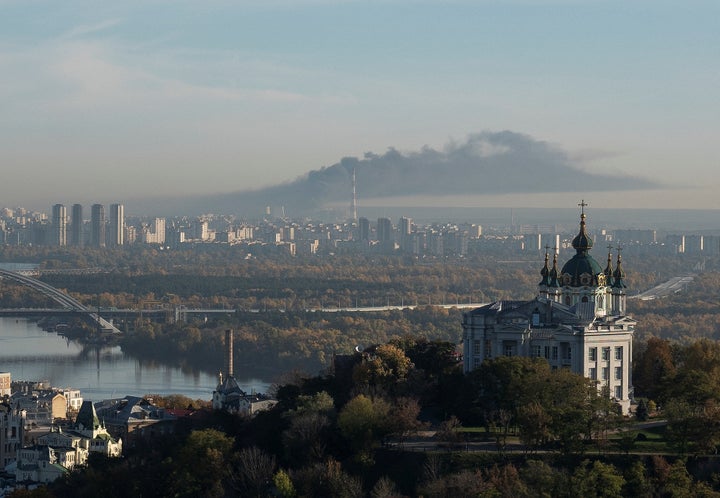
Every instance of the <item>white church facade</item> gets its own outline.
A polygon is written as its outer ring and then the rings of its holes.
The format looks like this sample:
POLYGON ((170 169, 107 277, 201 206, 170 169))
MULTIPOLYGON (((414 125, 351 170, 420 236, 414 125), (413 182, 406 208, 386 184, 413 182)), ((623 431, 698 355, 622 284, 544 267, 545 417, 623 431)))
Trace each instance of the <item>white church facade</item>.
POLYGON ((545 358, 553 368, 567 368, 597 382, 598 389, 607 390, 611 398, 619 404, 624 415, 629 413, 632 395, 632 341, 636 322, 626 314, 626 293, 625 276, 619 252, 613 269, 612 255, 608 253, 607 266, 603 269, 589 253, 594 241, 587 234, 583 201, 579 234, 571 241, 576 254, 559 270, 555 251, 551 268, 547 251, 536 298, 528 301, 498 301, 465 313, 463 317, 463 353, 464 371, 468 372, 478 367, 483 361, 500 356, 519 356, 545 358))

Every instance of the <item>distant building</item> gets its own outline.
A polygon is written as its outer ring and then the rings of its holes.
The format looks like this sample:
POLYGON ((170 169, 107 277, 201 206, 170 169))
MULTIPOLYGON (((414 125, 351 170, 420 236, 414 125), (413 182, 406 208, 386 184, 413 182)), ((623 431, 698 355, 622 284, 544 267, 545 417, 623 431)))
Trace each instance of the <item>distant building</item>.
POLYGON ((106 230, 105 223, 106 225, 104 206, 101 204, 94 204, 91 208, 91 238, 90 242, 93 247, 105 247, 106 243, 106 230))
POLYGON ((370 224, 368 219, 364 217, 360 217, 358 220, 358 239, 361 241, 370 241, 370 224))
POLYGON ((73 204, 71 214, 70 246, 80 247, 84 245, 84 231, 83 208, 82 204, 73 204))
POLYGON ((655 244, 657 241, 657 234, 656 230, 622 229, 613 231, 613 238, 614 242, 626 245, 637 244, 655 244))
POLYGON ((392 221, 388 218, 378 218, 376 232, 377 240, 381 250, 386 251, 394 250, 395 241, 394 241, 392 221))
POLYGON ((586 231, 585 216, 583 204, 579 234, 571 241, 576 253, 560 270, 554 253, 552 268, 548 264, 549 256, 547 252, 536 299, 528 301, 498 301, 465 313, 463 317, 463 340, 464 370, 468 372, 479 366, 483 361, 500 356, 519 356, 545 358, 553 368, 567 368, 597 382, 598 389, 607 389, 610 397, 620 405, 624 414, 629 414, 632 394, 631 377, 632 345, 635 321, 626 314, 626 294, 625 275, 619 253, 614 270, 610 253, 604 271, 589 252, 594 243, 586 231))
POLYGON ((121 204, 112 204, 110 207, 110 226, 109 239, 108 241, 110 246, 120 246, 124 245, 125 220, 124 217, 124 206, 121 204))
POLYGON ((399 241, 400 250, 408 253, 412 252, 413 246, 413 225, 412 218, 406 217, 401 217, 399 221, 398 230, 399 238, 398 243, 399 241))
POLYGON ((192 237, 193 239, 205 241, 209 239, 209 226, 208 221, 204 219, 198 218, 193 225, 193 232, 192 237))
POLYGON ((55 204, 52 209, 53 240, 51 241, 52 245, 61 246, 67 246, 67 214, 66 207, 61 204, 55 204))
POLYGON ((164 244, 166 239, 166 222, 165 218, 155 218, 151 224, 147 226, 143 226, 140 235, 140 242, 148 244, 164 244))

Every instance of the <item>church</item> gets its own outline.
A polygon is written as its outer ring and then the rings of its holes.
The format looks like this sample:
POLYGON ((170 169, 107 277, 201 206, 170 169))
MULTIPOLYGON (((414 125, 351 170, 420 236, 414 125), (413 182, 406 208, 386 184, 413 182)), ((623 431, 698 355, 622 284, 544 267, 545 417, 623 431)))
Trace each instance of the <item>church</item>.
POLYGON ((553 368, 567 368, 597 382, 598 389, 605 389, 620 406, 624 415, 630 412, 632 389, 631 381, 632 343, 635 321, 626 314, 626 291, 625 276, 619 251, 613 268, 613 254, 609 253, 605 269, 589 254, 594 243, 586 231, 586 204, 582 202, 579 234, 571 241, 576 253, 559 269, 555 250, 551 268, 547 251, 536 298, 528 301, 497 301, 463 314, 463 365, 466 373, 478 367, 484 360, 502 356, 519 356, 545 358, 553 368))

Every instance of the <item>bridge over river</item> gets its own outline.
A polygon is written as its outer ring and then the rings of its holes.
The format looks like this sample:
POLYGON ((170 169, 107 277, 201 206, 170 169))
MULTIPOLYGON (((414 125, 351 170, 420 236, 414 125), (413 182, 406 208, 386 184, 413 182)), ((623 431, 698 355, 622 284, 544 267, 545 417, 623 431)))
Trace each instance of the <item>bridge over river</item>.
MULTIPOLYGON (((62 308, 22 308, 0 309, 0 316, 39 316, 86 315, 102 329, 114 333, 120 333, 113 323, 103 317, 127 318, 141 316, 166 316, 171 314, 175 321, 184 321, 187 315, 233 314, 240 311, 253 313, 270 312, 285 312, 286 310, 268 310, 254 309, 246 310, 226 309, 190 308, 183 306, 176 306, 172 308, 140 309, 90 308, 63 292, 33 277, 37 272, 16 271, 0 268, 0 279, 10 280, 38 291, 60 305, 62 308)), ((343 312, 347 313, 368 312, 383 312, 418 308, 420 305, 393 305, 384 306, 327 307, 305 308, 305 312, 343 312)), ((429 304, 429 306, 451 309, 472 309, 482 306, 488 303, 464 303, 444 304, 429 304)))
MULTIPOLYGON (((116 327, 93 310, 87 307, 77 300, 55 288, 43 282, 23 273, 4 269, 0 269, 0 279, 5 279, 13 281, 38 291, 62 306, 62 310, 76 314, 82 314, 86 315, 102 329, 108 331, 115 333, 121 333, 116 327)), ((53 311, 57 313, 58 309, 53 311)))

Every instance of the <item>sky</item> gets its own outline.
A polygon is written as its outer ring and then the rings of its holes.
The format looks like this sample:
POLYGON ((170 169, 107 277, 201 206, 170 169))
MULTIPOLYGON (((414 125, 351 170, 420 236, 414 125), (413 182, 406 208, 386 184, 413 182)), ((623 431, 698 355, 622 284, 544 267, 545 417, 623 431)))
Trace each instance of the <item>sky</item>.
MULTIPOLYGON (((349 156, 386 152, 390 147, 410 153, 426 147, 441 149, 479 132, 511 130, 564 149, 581 170, 644 177, 668 187, 656 190, 605 194, 597 200, 618 207, 674 207, 720 209, 720 2, 647 0, 447 0, 443 1, 375 0, 95 1, 0 0, 0 206, 48 207, 55 203, 126 202, 130 199, 151 196, 177 196, 240 191, 287 182, 349 156)), ((563 207, 583 193, 551 196, 463 200, 468 203, 506 203, 563 207)))

